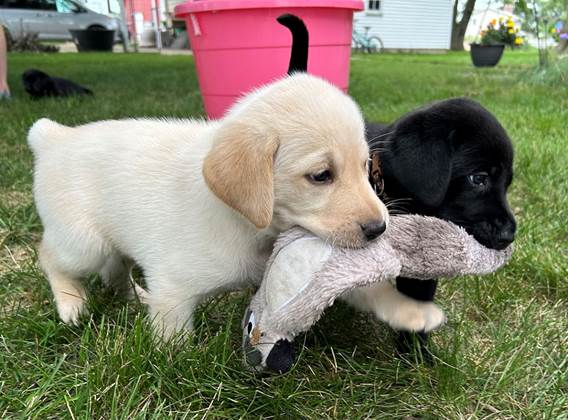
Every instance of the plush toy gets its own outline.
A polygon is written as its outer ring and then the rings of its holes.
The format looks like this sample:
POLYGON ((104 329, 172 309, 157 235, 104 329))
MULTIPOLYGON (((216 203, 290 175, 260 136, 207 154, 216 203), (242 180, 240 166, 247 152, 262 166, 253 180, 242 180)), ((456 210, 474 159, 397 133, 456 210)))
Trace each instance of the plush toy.
POLYGON ((247 308, 243 322, 243 348, 245 355, 245 363, 254 370, 261 371, 266 368, 278 372, 285 372, 292 366, 294 356, 292 341, 296 335, 307 330, 318 320, 325 309, 333 304, 338 297, 351 289, 369 285, 375 282, 389 281, 399 276, 421 279, 427 279, 472 274, 487 274, 496 270, 506 263, 512 254, 512 246, 501 251, 485 248, 463 229, 451 223, 436 218, 413 215, 391 216, 387 230, 382 236, 367 247, 358 249, 335 248, 303 229, 294 228, 279 236, 267 265, 262 284, 247 308))

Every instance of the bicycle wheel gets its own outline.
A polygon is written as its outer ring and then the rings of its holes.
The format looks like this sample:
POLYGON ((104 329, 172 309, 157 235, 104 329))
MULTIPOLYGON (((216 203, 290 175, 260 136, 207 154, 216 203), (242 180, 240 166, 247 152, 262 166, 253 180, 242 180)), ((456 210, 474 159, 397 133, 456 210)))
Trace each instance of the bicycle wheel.
POLYGON ((366 49, 368 53, 380 53, 382 52, 384 48, 382 40, 378 37, 376 36, 372 36, 368 38, 366 49))
POLYGON ((352 50, 355 52, 361 52, 363 51, 362 46, 360 41, 356 36, 352 36, 352 50))

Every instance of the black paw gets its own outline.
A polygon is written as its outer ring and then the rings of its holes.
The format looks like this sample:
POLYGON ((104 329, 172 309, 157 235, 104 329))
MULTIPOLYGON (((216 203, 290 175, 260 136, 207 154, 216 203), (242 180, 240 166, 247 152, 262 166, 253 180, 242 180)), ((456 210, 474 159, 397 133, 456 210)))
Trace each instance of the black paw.
POLYGON ((400 358, 412 362, 418 361, 417 362, 429 365, 434 365, 434 356, 429 347, 428 333, 422 332, 415 333, 404 331, 400 331, 396 339, 396 355, 400 358))

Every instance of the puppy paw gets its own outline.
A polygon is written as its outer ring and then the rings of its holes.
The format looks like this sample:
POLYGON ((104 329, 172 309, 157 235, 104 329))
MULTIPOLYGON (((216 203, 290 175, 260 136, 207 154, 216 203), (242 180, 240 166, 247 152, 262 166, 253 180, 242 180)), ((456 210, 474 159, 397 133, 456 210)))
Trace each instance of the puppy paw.
POLYGON ((446 320, 445 314, 437 305, 432 302, 422 302, 409 299, 405 304, 397 305, 388 315, 383 317, 383 321, 387 323, 393 328, 399 330, 415 332, 428 332, 437 328, 444 324, 446 320))
POLYGON ((86 308, 85 302, 83 297, 79 296, 67 295, 59 299, 57 303, 57 310, 60 318, 65 324, 77 326, 79 322, 80 317, 88 312, 86 308))

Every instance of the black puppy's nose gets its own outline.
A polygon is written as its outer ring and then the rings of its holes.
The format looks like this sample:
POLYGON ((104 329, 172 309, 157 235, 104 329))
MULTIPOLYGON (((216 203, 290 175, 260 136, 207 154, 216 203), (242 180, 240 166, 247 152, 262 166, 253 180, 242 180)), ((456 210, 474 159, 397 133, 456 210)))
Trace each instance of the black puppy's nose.
POLYGON ((510 227, 512 228, 502 229, 500 232, 497 238, 498 249, 503 249, 505 248, 514 241, 515 235, 515 227, 510 227))
POLYGON ((373 221, 361 225, 361 228, 367 240, 372 240, 376 238, 382 234, 386 229, 386 224, 383 219, 379 221, 373 221))

